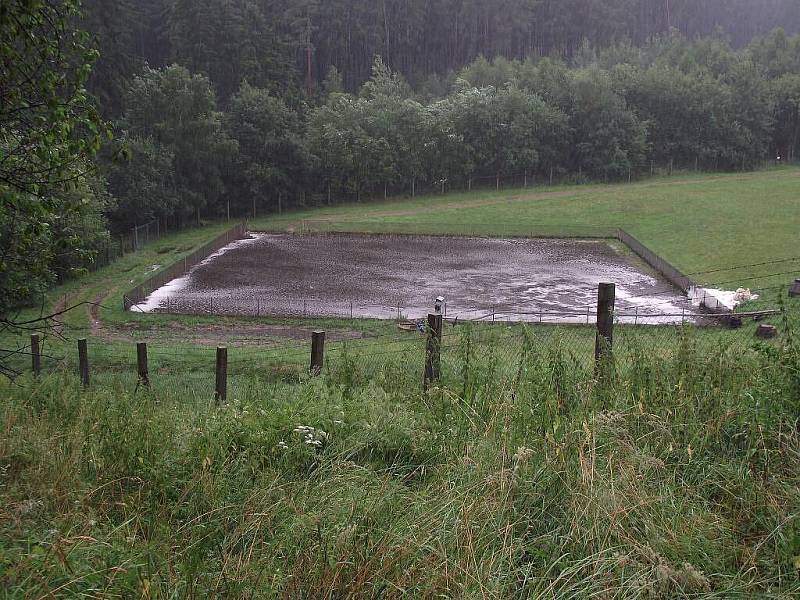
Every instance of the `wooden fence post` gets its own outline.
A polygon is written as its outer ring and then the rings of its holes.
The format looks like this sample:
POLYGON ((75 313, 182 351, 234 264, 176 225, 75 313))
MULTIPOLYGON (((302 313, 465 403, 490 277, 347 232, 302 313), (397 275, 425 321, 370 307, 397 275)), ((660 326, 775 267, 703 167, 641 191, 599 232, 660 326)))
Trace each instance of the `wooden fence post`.
POLYGON ((150 386, 148 368, 147 345, 144 341, 137 343, 137 368, 139 383, 146 387, 150 386))
POLYGON ((224 402, 227 397, 227 347, 218 347, 216 355, 216 373, 215 396, 215 400, 218 402, 224 402))
POLYGON ((40 338, 38 334, 31 334, 31 346, 32 368, 33 374, 38 377, 41 372, 40 338))
POLYGON ((597 320, 597 328, 595 354, 595 359, 598 364, 607 356, 611 354, 613 347, 613 340, 615 297, 615 284, 609 283, 600 283, 598 289, 597 320))
POLYGON ((325 331, 313 331, 312 336, 311 363, 310 372, 312 376, 317 376, 321 374, 324 364, 325 331))
POLYGON ((90 375, 87 340, 84 338, 78 340, 79 368, 82 386, 86 387, 90 385, 90 375))
POLYGON ((424 382, 424 389, 428 390, 431 384, 439 380, 441 373, 441 353, 442 327, 443 319, 441 314, 429 314, 427 320, 427 332, 426 355, 424 382))

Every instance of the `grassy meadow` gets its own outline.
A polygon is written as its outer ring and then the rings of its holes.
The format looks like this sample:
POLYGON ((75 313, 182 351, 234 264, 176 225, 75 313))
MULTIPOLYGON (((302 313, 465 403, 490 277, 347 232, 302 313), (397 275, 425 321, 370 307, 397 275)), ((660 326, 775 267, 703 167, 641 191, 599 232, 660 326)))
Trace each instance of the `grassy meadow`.
POLYGON ((709 271, 786 258, 800 258, 797 241, 800 206, 800 168, 787 167, 758 172, 729 174, 690 174, 657 178, 631 184, 540 187, 507 191, 478 191, 434 197, 385 201, 319 209, 256 220, 251 226, 265 229, 298 228, 304 218, 316 229, 378 232, 479 234, 484 235, 543 235, 564 233, 580 236, 585 233, 623 228, 685 273, 696 273, 698 283, 712 285, 721 281, 726 286, 764 287, 786 282, 786 275, 765 277, 771 273, 797 270, 799 260, 789 265, 755 266, 718 273, 709 271))
MULTIPOLYGON (((372 321, 186 317, 133 314, 122 310, 122 294, 155 268, 178 260, 226 228, 214 225, 172 235, 101 270, 59 287, 41 302, 46 309, 77 305, 45 344, 45 375, 32 378, 25 353, 8 359, 26 374, 0 382, 0 598, 792 598, 800 595, 800 326, 798 306, 769 288, 759 306, 782 306, 778 340, 755 341, 753 322, 738 330, 680 328, 619 328, 615 369, 593 369, 594 330, 589 326, 466 325, 444 331, 441 383, 422 392, 423 338, 398 332, 394 323, 372 321), (308 336, 314 327, 329 331, 328 363, 321 377, 308 376, 308 336), (228 400, 214 402, 214 346, 230 345, 228 400), (75 338, 89 338, 92 385, 82 389, 75 374, 75 338), (149 342, 151 388, 136 385, 134 341, 149 342)), ((703 283, 768 288, 791 281, 800 261, 759 265, 795 256, 800 209, 800 169, 730 175, 690 174, 626 185, 565 187, 462 194, 318 209, 256 220, 254 228, 518 235, 622 227, 703 283)), ((0 348, 26 343, 27 332, 0 334, 0 348)))

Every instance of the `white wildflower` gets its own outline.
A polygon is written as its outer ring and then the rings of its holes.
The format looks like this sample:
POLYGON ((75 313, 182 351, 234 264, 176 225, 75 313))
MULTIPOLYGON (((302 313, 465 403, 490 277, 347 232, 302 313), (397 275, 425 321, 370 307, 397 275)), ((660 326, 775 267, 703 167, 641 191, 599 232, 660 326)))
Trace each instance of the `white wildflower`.
POLYGON ((514 468, 516 470, 523 466, 534 456, 535 452, 533 449, 524 446, 520 446, 517 450, 513 456, 514 468))

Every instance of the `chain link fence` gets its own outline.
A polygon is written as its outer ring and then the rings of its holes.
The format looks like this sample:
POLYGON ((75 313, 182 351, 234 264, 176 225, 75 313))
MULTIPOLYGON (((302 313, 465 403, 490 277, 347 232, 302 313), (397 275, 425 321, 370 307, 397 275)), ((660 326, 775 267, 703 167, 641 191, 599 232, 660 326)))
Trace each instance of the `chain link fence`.
MULTIPOLYGON (((563 380, 564 385, 593 378, 597 371, 598 358, 613 365, 613 372, 620 377, 653 377, 655 373, 639 373, 643 365, 672 364, 684 357, 701 356, 738 357, 786 341, 787 331, 783 313, 763 311, 744 318, 708 314, 703 325, 684 323, 667 324, 644 317, 636 324, 615 319, 613 330, 607 338, 600 334, 597 324, 494 322, 442 319, 440 338, 426 323, 388 333, 363 332, 351 336, 334 329, 321 352, 313 353, 311 330, 293 340, 274 336, 234 342, 225 352, 222 398, 243 386, 279 382, 303 382, 317 372, 327 384, 354 387, 372 384, 422 387, 426 368, 431 367, 435 375, 432 385, 461 395, 468 392, 478 372, 483 381, 491 380, 500 388, 524 378, 533 363, 563 380), (311 367, 315 353, 319 369, 311 367)), ((133 343, 89 341, 82 355, 72 339, 43 338, 38 344, 20 348, 2 358, 5 364, 13 364, 18 372, 61 373, 82 378, 88 386, 97 381, 112 380, 137 389, 146 381, 150 387, 187 385, 200 394, 212 394, 220 389, 220 363, 214 347, 207 344, 146 344, 143 351, 133 343)))
MULTIPOLYGON (((631 183, 657 177, 662 177, 688 173, 715 172, 719 170, 718 161, 699 157, 695 159, 683 160, 660 159, 635 163, 609 171, 604 175, 590 174, 579 167, 575 172, 556 166, 544 166, 528 170, 522 169, 511 172, 491 173, 479 172, 466 176, 427 180, 420 178, 409 178, 382 182, 371 180, 358 187, 337 185, 333 182, 316 182, 307 189, 298 192, 298 201, 285 204, 306 207, 401 197, 412 197, 460 192, 520 189, 535 186, 552 186, 597 183, 631 183)), ((741 171, 767 168, 790 163, 783 159, 766 159, 755 164, 746 163, 741 165, 741 171)))

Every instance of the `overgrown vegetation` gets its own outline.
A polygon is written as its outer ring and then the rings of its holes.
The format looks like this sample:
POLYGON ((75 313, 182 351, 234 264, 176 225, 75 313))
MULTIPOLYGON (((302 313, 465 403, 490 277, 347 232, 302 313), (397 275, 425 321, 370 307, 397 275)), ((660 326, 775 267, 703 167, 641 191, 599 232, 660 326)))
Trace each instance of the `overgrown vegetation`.
POLYGON ((676 354, 655 356, 647 350, 615 379, 595 382, 591 367, 577 369, 568 348, 539 343, 533 330, 523 352, 502 368, 490 357, 503 349, 489 340, 462 346, 457 358, 466 368, 449 371, 441 387, 424 394, 407 380, 419 378, 418 363, 391 357, 334 361, 322 378, 266 381, 254 374, 240 376, 228 403, 216 407, 210 400, 210 376, 161 373, 153 390, 133 392, 130 378, 106 374, 91 391, 82 391, 69 373, 3 384, 0 448, 0 582, 9 597, 48 595, 67 598, 87 593, 158 598, 178 596, 350 598, 363 597, 617 597, 644 598, 760 596, 789 597, 800 592, 799 467, 797 384, 798 347, 788 334, 775 346, 720 346, 710 354, 687 330, 676 354))

